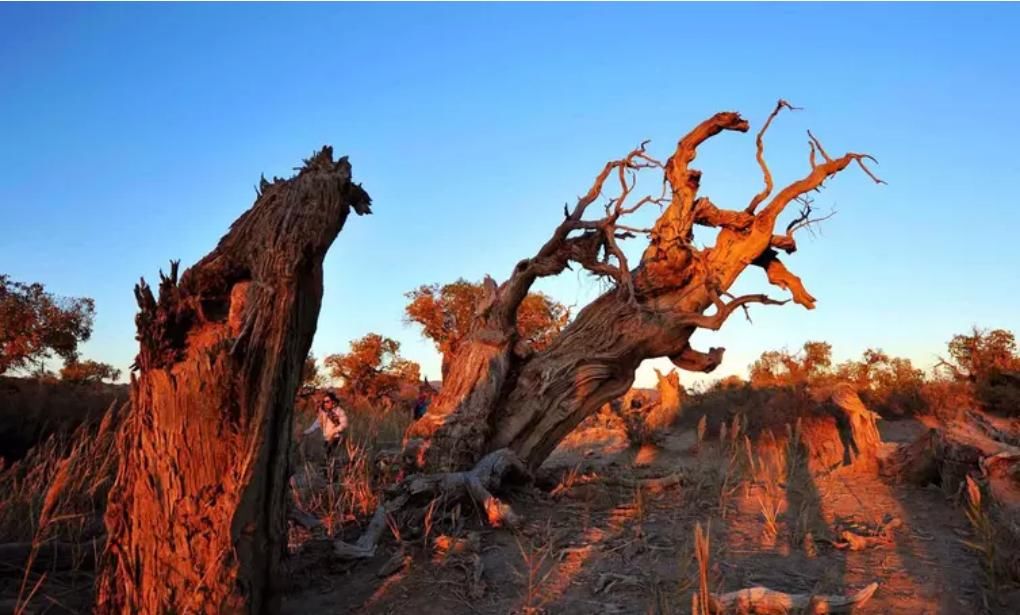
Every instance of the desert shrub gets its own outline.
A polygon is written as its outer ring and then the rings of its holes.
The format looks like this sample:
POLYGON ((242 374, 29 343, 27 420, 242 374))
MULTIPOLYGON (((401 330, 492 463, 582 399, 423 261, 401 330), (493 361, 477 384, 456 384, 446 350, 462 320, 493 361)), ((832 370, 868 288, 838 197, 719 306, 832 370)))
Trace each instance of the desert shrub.
POLYGON ((990 412, 1011 417, 1020 417, 1020 371, 1005 371, 993 369, 982 378, 975 383, 975 395, 982 407, 990 412))
POLYGON ((420 372, 418 364, 403 358, 399 353, 399 342, 375 333, 370 333, 359 339, 351 341, 349 353, 329 355, 323 360, 332 377, 341 383, 341 393, 351 400, 363 400, 377 407, 389 405, 400 396, 402 390, 407 385, 412 383, 416 384, 420 378, 420 372))
POLYGON ((921 390, 925 411, 943 420, 951 420, 962 417, 966 410, 977 408, 978 404, 970 383, 944 378, 933 378, 923 384, 921 390))
POLYGON ((948 342, 949 359, 940 361, 939 365, 941 377, 961 384, 969 388, 974 401, 984 410, 1008 416, 1020 416, 1020 360, 1014 334, 1002 329, 987 330, 974 327, 969 333, 956 335, 948 342))
POLYGON ((116 382, 120 377, 121 371, 108 364, 89 360, 82 361, 75 360, 67 362, 60 371, 61 380, 77 384, 96 384, 107 380, 116 382))
POLYGON ((715 385, 691 396, 687 399, 681 424, 691 428, 704 416, 706 424, 706 436, 714 437, 724 423, 729 425, 736 416, 746 417, 748 428, 752 430, 752 435, 760 432, 763 428, 795 421, 797 417, 813 409, 816 404, 811 400, 804 386, 756 386, 749 382, 735 383, 731 381, 725 385, 715 385))
POLYGON ((888 418, 923 414, 927 411, 926 402, 922 392, 925 381, 923 370, 915 368, 908 358, 891 357, 880 349, 866 349, 859 360, 845 362, 836 368, 835 373, 838 378, 855 385, 863 402, 871 409, 888 418))
POLYGON ((867 349, 858 360, 851 360, 834 366, 831 357, 832 346, 826 342, 808 341, 796 354, 785 350, 766 351, 749 368, 751 385, 755 388, 775 390, 787 388, 823 387, 838 382, 848 382, 856 387, 862 400, 871 409, 888 418, 893 418, 923 413, 927 411, 925 398, 921 392, 926 379, 922 370, 915 368, 909 359, 890 356, 880 349, 867 349))

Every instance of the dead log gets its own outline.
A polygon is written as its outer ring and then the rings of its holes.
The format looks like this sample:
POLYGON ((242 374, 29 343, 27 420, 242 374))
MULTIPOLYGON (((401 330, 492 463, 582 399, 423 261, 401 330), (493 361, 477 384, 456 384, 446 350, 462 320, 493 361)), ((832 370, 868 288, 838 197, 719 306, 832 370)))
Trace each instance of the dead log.
POLYGON ((711 594, 709 599, 710 611, 719 614, 732 614, 785 615, 789 613, 806 613, 815 614, 848 612, 870 600, 879 586, 876 581, 849 596, 839 596, 804 594, 790 594, 759 586, 723 594, 711 594))
POLYGON ((134 290, 140 309, 136 319, 139 348, 132 380, 132 408, 119 433, 120 466, 105 515, 108 539, 97 584, 97 613, 263 613, 276 611, 285 576, 281 561, 286 551, 289 461, 293 404, 322 303, 322 260, 351 212, 369 214, 370 196, 353 182, 348 159, 333 160, 332 148, 326 147, 306 161, 294 178, 260 182, 255 204, 234 223, 215 249, 178 278, 178 263, 172 263, 168 276, 161 273, 158 298, 143 280, 134 290))

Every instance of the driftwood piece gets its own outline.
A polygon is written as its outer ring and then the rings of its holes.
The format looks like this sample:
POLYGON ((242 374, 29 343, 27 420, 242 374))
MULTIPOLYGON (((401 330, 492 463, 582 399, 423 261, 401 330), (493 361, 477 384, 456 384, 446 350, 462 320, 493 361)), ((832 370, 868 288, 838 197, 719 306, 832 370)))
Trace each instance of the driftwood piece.
POLYGON ((876 581, 849 596, 839 596, 786 593, 759 586, 723 594, 711 594, 709 600, 710 610, 717 614, 732 614, 786 615, 790 613, 806 613, 815 614, 847 612, 870 600, 879 586, 876 581))

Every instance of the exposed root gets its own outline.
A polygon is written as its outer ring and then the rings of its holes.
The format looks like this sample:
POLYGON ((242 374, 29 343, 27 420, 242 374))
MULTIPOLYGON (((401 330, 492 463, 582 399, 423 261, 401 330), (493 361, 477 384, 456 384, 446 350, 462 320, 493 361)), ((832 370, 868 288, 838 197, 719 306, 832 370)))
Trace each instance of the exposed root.
POLYGON ((370 558, 374 556, 378 541, 387 526, 386 521, 387 510, 385 503, 377 508, 368 527, 355 544, 347 543, 341 540, 334 541, 334 553, 341 559, 349 560, 370 558))
POLYGON ((709 596, 710 610, 714 613, 729 613, 784 614, 795 612, 810 613, 814 614, 847 612, 868 601, 878 588, 878 583, 874 582, 850 596, 838 596, 784 593, 759 586, 719 595, 714 593, 709 596))
POLYGON ((386 502, 378 507, 368 527, 355 544, 334 540, 334 552, 339 558, 349 560, 370 558, 374 556, 377 544, 387 526, 387 517, 412 503, 424 501, 446 503, 469 497, 484 511, 489 524, 494 527, 517 527, 524 521, 511 507, 494 496, 492 492, 498 489, 506 477, 529 477, 528 472, 514 453, 508 449, 500 449, 489 454, 480 460, 472 470, 466 471, 411 476, 388 491, 386 502))

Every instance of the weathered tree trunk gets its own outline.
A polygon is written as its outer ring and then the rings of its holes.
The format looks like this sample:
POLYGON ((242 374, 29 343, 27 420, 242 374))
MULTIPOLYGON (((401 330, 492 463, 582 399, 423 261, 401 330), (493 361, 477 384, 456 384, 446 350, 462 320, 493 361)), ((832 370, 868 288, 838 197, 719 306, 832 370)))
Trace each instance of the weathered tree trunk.
POLYGON ((141 311, 136 318, 140 348, 131 385, 133 407, 119 434, 120 468, 105 512, 108 538, 98 583, 97 611, 101 613, 263 613, 276 611, 286 544, 287 487, 293 403, 321 308, 323 259, 350 212, 369 213, 370 198, 351 178, 351 167, 345 157, 335 162, 328 146, 307 161, 295 178, 262 182, 255 205, 240 217, 211 253, 177 279, 177 263, 172 264, 170 275, 161 277, 158 300, 143 280, 135 290, 141 311))
POLYGON ((732 298, 726 291, 749 264, 763 268, 770 283, 791 291, 794 301, 810 309, 816 301, 778 259, 776 250, 795 251, 794 232, 810 223, 811 202, 803 196, 854 162, 862 165, 867 156, 853 153, 831 159, 812 135, 809 175, 777 192, 767 203, 774 184, 763 156, 763 132, 786 103, 781 100, 757 136, 757 155, 766 185, 743 210, 724 210, 697 194, 701 172, 689 167, 700 144, 723 131, 747 132, 749 124, 735 112, 719 113, 705 121, 680 140, 672 157, 663 164, 648 155, 643 144, 623 159, 607 163, 591 187, 535 256, 521 260, 503 284, 487 279, 488 299, 478 311, 471 333, 452 358, 443 389, 426 416, 407 431, 406 440, 425 444, 424 465, 437 470, 467 469, 489 451, 509 447, 533 470, 548 456, 560 440, 587 416, 630 389, 636 368, 645 359, 666 356, 682 369, 711 372, 721 361, 723 349, 715 348, 706 353, 693 350, 688 341, 697 328, 719 329, 732 312, 751 303, 779 303, 759 294, 732 298), (519 305, 537 278, 561 273, 572 262, 612 281, 615 286, 585 308, 546 350, 533 354, 517 342, 514 319, 519 305), (661 169, 665 177, 663 196, 633 199, 634 174, 648 168, 661 169), (648 203, 665 207, 652 229, 626 227, 620 219, 648 203), (646 234, 650 240, 639 265, 632 270, 617 242, 637 234, 646 234), (601 197, 606 180, 618 180, 620 195, 609 199, 604 219, 584 220, 586 208, 601 197), (700 250, 691 243, 693 224, 720 228, 715 245, 700 250), (803 207, 781 236, 774 231, 779 215, 795 199, 803 207))

